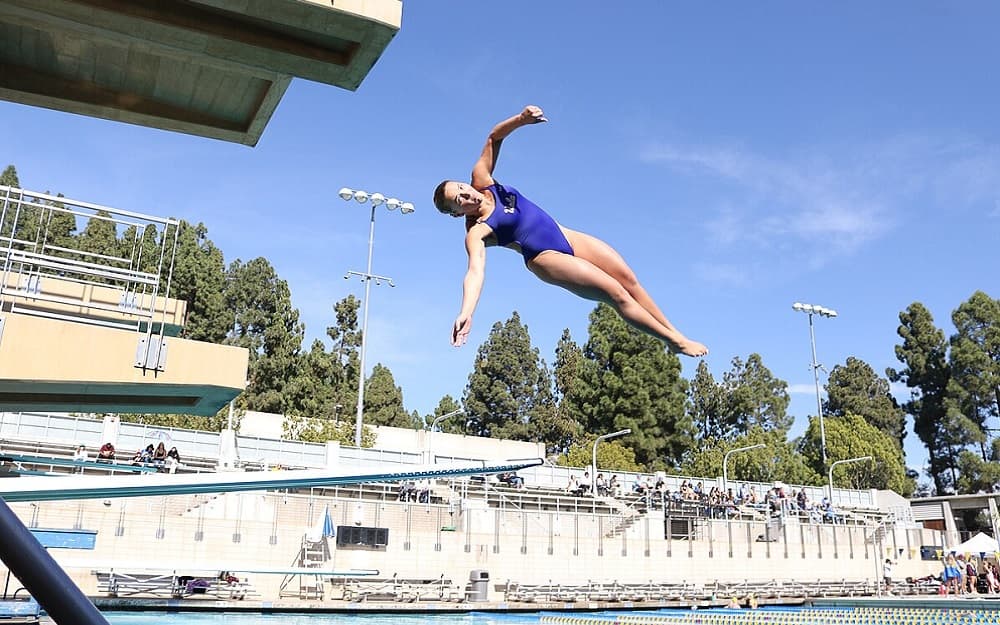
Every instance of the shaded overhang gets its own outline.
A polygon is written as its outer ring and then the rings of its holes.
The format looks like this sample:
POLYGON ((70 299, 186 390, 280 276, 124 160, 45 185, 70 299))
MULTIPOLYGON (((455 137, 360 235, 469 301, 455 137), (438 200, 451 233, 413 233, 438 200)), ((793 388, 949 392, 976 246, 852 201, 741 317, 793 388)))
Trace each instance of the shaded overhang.
POLYGON ((0 98, 14 102, 251 145, 256 144, 292 78, 299 77, 355 91, 400 28, 402 8, 400 0, 3 0, 0 4, 0 98))

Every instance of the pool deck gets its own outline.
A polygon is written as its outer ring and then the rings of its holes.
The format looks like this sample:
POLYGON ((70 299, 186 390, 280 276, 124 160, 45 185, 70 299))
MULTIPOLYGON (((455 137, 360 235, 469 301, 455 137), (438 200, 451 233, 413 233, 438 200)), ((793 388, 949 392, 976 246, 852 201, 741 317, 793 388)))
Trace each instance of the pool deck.
MULTIPOLYGON (((572 611, 577 612, 673 609, 704 609, 725 607, 726 598, 712 600, 585 602, 460 602, 427 601, 413 602, 379 601, 350 602, 341 600, 323 601, 294 600, 288 601, 228 601, 192 599, 116 598, 103 596, 90 598, 101 611, 251 612, 256 613, 428 613, 511 612, 572 611)), ((762 599, 759 606, 802 606, 810 604, 804 598, 762 599)))

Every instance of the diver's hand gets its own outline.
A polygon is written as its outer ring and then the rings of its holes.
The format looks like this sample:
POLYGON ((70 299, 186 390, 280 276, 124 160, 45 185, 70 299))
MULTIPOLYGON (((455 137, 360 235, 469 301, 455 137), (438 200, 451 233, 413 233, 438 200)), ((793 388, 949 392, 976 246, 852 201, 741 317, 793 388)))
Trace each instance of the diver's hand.
POLYGON ((472 318, 470 314, 469 316, 459 316, 455 321, 453 327, 451 341, 453 346, 459 347, 465 344, 472 327, 472 318))
POLYGON ((542 109, 537 106, 531 105, 527 105, 520 114, 520 118, 524 123, 531 124, 546 122, 548 121, 543 112, 542 109))

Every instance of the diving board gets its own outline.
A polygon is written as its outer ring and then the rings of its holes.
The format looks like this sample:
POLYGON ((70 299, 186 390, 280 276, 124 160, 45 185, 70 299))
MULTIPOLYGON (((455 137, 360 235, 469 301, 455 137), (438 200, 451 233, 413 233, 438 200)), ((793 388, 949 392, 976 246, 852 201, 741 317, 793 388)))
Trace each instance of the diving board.
POLYGON ((205 493, 214 493, 320 487, 378 481, 395 481, 509 472, 543 464, 543 458, 531 458, 475 463, 429 464, 416 465, 405 471, 369 470, 365 472, 349 469, 332 470, 326 469, 291 470, 244 473, 157 474, 113 476, 85 475, 51 476, 31 476, 0 480, 0 498, 8 502, 18 502, 154 496, 205 493))

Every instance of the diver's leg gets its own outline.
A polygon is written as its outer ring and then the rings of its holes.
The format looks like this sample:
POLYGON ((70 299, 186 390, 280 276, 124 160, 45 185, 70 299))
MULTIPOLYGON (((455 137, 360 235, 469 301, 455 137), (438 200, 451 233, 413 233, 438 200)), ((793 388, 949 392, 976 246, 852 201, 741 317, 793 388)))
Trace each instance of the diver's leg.
POLYGON ((528 262, 528 268, 544 281, 560 286, 587 300, 603 302, 615 308, 625 321, 637 329, 666 342, 675 351, 693 356, 704 355, 708 351, 703 345, 689 340, 671 327, 661 323, 633 297, 621 283, 591 262, 583 258, 554 251, 546 251, 528 262))

